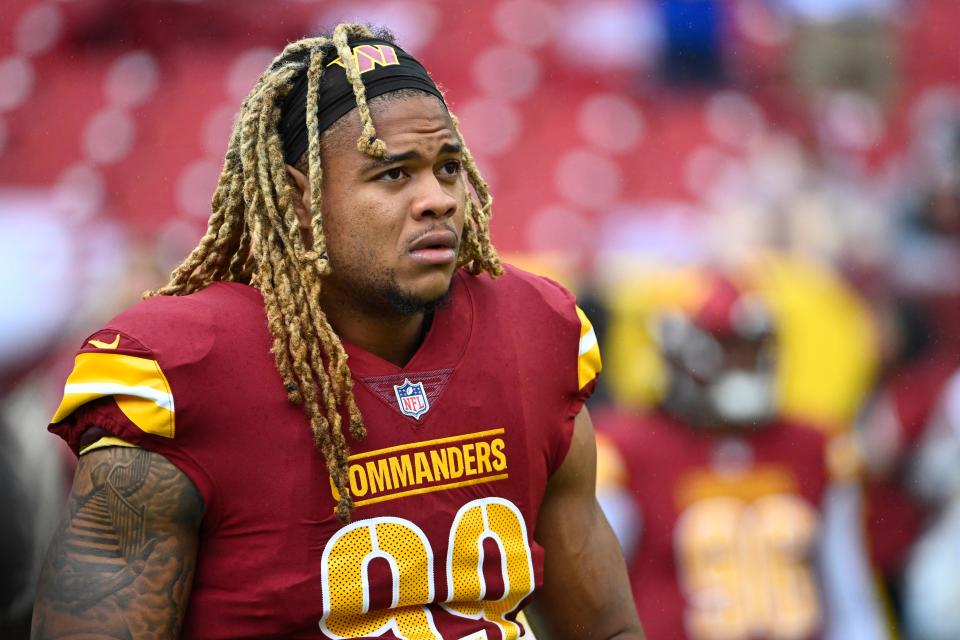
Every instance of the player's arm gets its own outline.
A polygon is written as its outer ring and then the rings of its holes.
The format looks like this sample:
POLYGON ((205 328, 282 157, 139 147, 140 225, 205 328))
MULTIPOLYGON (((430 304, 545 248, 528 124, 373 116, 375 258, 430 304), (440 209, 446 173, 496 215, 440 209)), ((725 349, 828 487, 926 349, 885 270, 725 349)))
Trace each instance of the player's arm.
POLYGON ((108 447, 80 456, 66 516, 50 547, 40 579, 34 610, 32 638, 38 639, 59 638, 171 638, 179 636, 194 572, 199 525, 204 511, 203 499, 187 476, 159 454, 131 447, 108 447))
POLYGON ((585 407, 577 416, 571 446, 564 461, 549 481, 539 513, 535 539, 545 550, 544 583, 531 608, 532 617, 543 625, 549 638, 643 638, 620 547, 595 498, 596 474, 596 448, 592 423, 585 407))

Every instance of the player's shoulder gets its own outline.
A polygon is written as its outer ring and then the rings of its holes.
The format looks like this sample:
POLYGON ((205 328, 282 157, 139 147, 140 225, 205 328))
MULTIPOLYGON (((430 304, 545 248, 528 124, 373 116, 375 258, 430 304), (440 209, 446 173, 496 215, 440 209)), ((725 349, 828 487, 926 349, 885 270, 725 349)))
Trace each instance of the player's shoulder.
POLYGON ((172 320, 182 321, 190 325, 210 324, 218 318, 222 318, 226 315, 241 320, 253 313, 262 313, 263 301, 259 291, 248 285, 232 282, 216 282, 196 292, 184 296, 170 295, 159 295, 147 298, 132 306, 114 318, 111 323, 130 323, 162 334, 164 324, 172 320))
POLYGON ((504 264, 504 274, 494 280, 486 276, 463 276, 481 313, 496 317, 502 323, 509 322, 519 328, 536 328, 538 333, 547 339, 552 339, 554 329, 573 335, 575 340, 583 339, 590 343, 581 345, 587 352, 596 346, 596 340, 591 323, 582 310, 577 306, 575 296, 562 285, 546 277, 528 272, 509 264, 504 264))
POLYGON ((250 287, 236 283, 215 283, 195 293, 184 296, 156 296, 143 300, 116 316, 87 338, 80 351, 110 351, 114 353, 136 352, 129 355, 149 354, 166 361, 170 366, 197 361, 206 356, 224 327, 239 326, 252 321, 263 322, 263 307, 259 292, 250 287))
POLYGON ((570 374, 570 380, 576 383, 576 389, 590 393, 602 367, 599 347, 596 334, 588 317, 576 304, 574 296, 564 287, 548 278, 527 272, 505 263, 503 275, 495 279, 482 275, 474 277, 461 272, 460 276, 470 294, 481 325, 491 333, 513 337, 516 344, 522 344, 529 358, 535 359, 540 367, 547 370, 554 369, 570 374))
POLYGON ((483 315, 497 319, 502 327, 507 324, 517 331, 527 331, 536 327, 538 335, 546 339, 554 339, 557 331, 578 336, 590 326, 589 320, 577 306, 575 296, 561 285, 548 278, 528 272, 505 263, 503 275, 494 279, 484 275, 473 277, 463 274, 463 279, 478 311, 483 315))
POLYGON ((486 276, 470 277, 464 278, 473 294, 498 304, 509 305, 520 303, 535 308, 569 314, 573 312, 575 301, 574 295, 561 285, 546 277, 531 273, 509 264, 504 264, 504 272, 500 277, 493 279, 486 276))
MULTIPOLYGON (((239 344, 249 332, 243 328, 256 326, 261 333, 267 331, 257 290, 234 283, 217 283, 193 294, 182 296, 157 296, 141 301, 115 317, 85 339, 78 349, 73 366, 64 386, 64 395, 51 423, 63 422, 81 407, 103 398, 114 397, 123 414, 143 432, 174 437, 174 406, 189 406, 194 399, 202 398, 203 380, 208 376, 237 369, 231 359, 239 344)), ((262 351, 266 354, 268 347, 265 342, 262 351)))

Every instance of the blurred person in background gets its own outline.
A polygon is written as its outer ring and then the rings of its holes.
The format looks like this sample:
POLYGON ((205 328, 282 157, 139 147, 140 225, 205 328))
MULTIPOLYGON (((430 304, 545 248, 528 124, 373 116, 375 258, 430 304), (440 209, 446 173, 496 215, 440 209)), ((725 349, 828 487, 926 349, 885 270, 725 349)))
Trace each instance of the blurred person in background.
POLYGON ((869 535, 871 560, 885 586, 893 614, 898 621, 903 622, 902 588, 907 555, 928 516, 929 506, 919 499, 912 485, 911 467, 918 448, 925 437, 945 385, 957 365, 955 351, 939 346, 933 335, 933 320, 920 304, 888 292, 874 302, 880 332, 881 364, 874 390, 866 400, 854 426, 857 445, 864 472, 865 510, 863 514, 869 535))
POLYGON ((517 637, 526 631, 516 616, 533 594, 540 621, 558 637, 641 637, 618 547, 594 497, 595 450, 592 427, 583 405, 596 383, 600 362, 594 332, 568 292, 551 282, 502 264, 488 237, 491 198, 438 88, 420 63, 397 45, 389 33, 341 22, 330 34, 293 42, 269 65, 240 109, 215 195, 207 234, 162 287, 83 341, 51 427, 79 457, 68 513, 47 557, 34 612, 34 634, 39 638, 81 634, 146 635, 221 637, 517 637))
POLYGON ((867 514, 873 560, 883 576, 899 619, 904 616, 903 583, 908 552, 926 522, 939 513, 946 498, 925 499, 923 487, 917 487, 916 469, 925 467, 931 449, 930 440, 948 442, 949 430, 942 427, 950 422, 940 415, 949 404, 949 380, 960 364, 960 165, 960 128, 953 116, 942 122, 924 123, 915 146, 924 147, 915 155, 907 202, 897 227, 893 250, 873 297, 881 333, 882 367, 874 390, 857 419, 857 437, 867 473, 867 514))
POLYGON ((910 461, 909 485, 913 492, 929 509, 929 524, 911 551, 906 567, 904 590, 905 628, 909 640, 950 640, 960 637, 960 513, 960 372, 956 372, 946 384, 927 427, 910 461))
POLYGON ((742 282, 721 271, 707 270, 702 276, 702 292, 691 305, 659 316, 654 332, 666 369, 665 388, 658 407, 651 413, 613 413, 597 419, 599 448, 598 495, 625 551, 637 607, 652 637, 685 637, 697 640, 837 638, 873 640, 887 637, 859 532, 846 525, 856 467, 845 438, 828 441, 822 430, 778 416, 776 397, 776 328, 765 302, 742 282))

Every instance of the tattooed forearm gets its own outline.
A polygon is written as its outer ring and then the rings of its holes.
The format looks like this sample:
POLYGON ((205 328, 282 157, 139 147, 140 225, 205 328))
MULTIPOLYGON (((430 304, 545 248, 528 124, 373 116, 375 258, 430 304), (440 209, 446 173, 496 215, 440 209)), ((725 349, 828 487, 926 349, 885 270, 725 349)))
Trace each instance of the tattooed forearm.
POLYGON ((83 456, 78 465, 67 517, 54 539, 41 575, 33 622, 33 638, 97 637, 102 638, 172 638, 178 635, 185 611, 194 570, 198 529, 203 510, 202 499, 188 478, 160 455, 135 448, 107 448, 83 456))

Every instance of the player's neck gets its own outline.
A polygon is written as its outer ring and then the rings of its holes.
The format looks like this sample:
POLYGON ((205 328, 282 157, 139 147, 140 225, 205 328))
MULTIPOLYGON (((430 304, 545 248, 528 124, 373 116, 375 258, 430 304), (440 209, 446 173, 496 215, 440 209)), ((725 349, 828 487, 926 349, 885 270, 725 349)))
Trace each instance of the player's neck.
POLYGON ((416 352, 424 338, 432 315, 424 312, 413 314, 371 315, 342 305, 331 309, 324 308, 329 322, 339 337, 382 359, 401 367, 405 365, 416 352))

